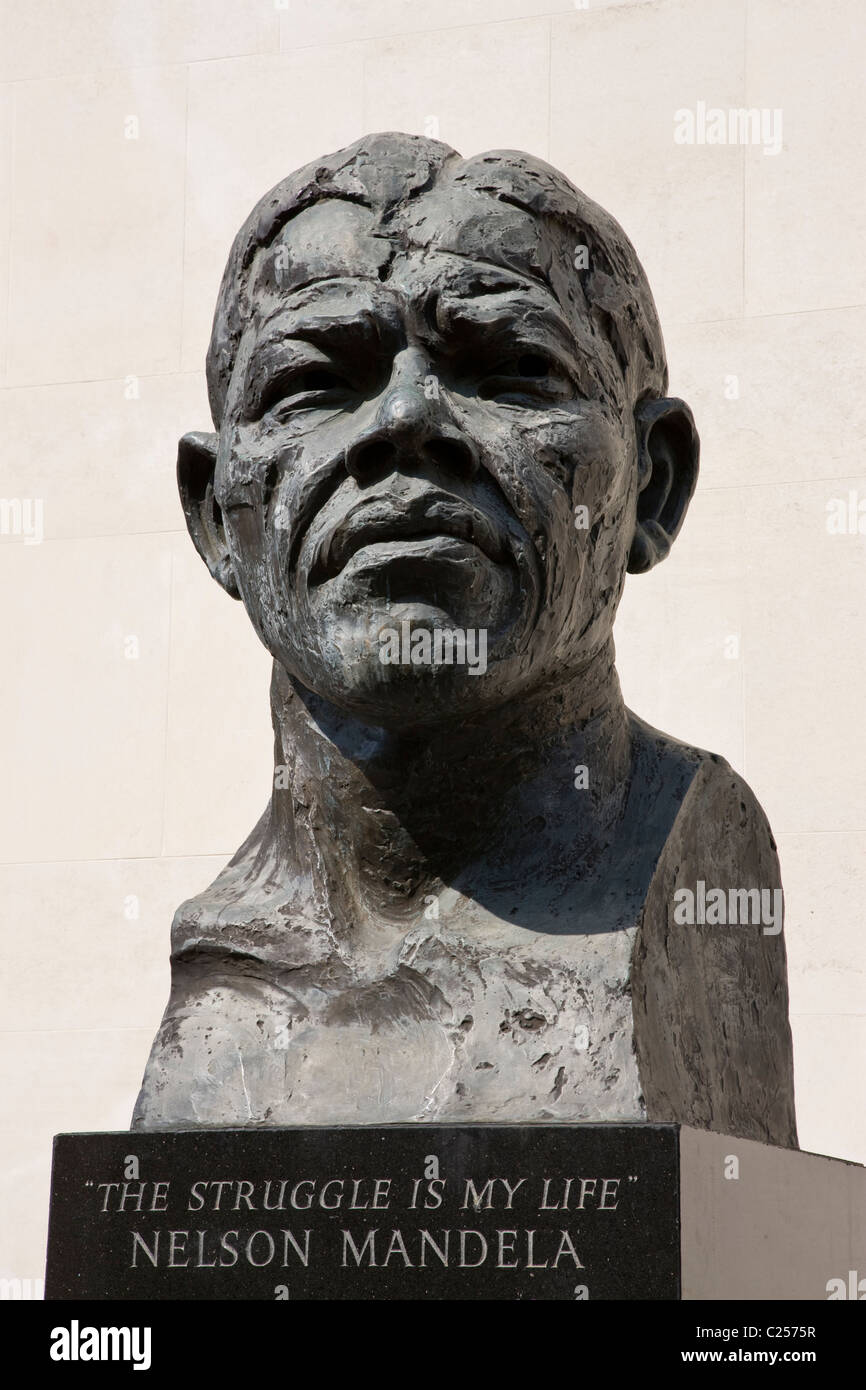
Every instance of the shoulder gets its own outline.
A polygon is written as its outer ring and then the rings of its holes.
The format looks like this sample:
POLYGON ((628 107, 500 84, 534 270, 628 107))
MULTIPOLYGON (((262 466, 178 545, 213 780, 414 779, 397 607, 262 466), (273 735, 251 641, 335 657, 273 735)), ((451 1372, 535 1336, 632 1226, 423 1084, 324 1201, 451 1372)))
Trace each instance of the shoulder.
POLYGON ((685 785, 645 902, 635 943, 632 983, 637 1052, 649 1119, 684 1123, 781 1145, 796 1145, 792 1057, 780 873, 776 846, 767 818, 751 788, 723 757, 680 743, 643 725, 634 732, 650 765, 666 768, 685 785))
POLYGON ((275 969, 292 969, 329 957, 334 948, 333 934, 310 897, 308 882, 301 875, 287 870, 279 846, 270 833, 270 813, 268 809, 244 843, 210 885, 178 906, 172 924, 172 960, 174 969, 218 966, 227 957, 247 960, 252 971, 261 965, 269 974, 275 969))
POLYGON ((634 753, 633 760, 640 784, 646 787, 648 796, 658 795, 666 785, 676 798, 677 810, 672 829, 697 852, 701 839, 711 838, 717 851, 725 845, 738 851, 758 838, 762 852, 761 859, 776 855, 776 845, 765 813, 751 787, 723 756, 684 742, 654 728, 629 712, 634 753))

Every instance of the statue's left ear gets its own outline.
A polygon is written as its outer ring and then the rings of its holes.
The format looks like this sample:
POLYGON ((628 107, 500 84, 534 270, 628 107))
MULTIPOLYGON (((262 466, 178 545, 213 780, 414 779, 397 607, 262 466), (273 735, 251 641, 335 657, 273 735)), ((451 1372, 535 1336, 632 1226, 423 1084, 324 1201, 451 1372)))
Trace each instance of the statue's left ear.
POLYGON ((222 514, 214 493, 218 434, 191 431, 182 437, 178 445, 177 480, 187 526, 194 544, 212 576, 233 598, 239 599, 240 595, 226 538, 222 514))
POLYGON ((636 525, 627 568, 633 574, 647 571, 666 556, 680 528, 697 481, 699 458, 699 440, 691 411, 683 401, 676 398, 666 398, 641 402, 634 411, 638 454, 638 488, 636 525))

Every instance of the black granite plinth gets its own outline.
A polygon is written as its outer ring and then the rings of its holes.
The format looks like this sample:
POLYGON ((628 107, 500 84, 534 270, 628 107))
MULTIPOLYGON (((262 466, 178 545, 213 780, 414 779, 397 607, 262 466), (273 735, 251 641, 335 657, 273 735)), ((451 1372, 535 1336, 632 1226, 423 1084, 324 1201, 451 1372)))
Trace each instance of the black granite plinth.
POLYGON ((59 1135, 55 1138, 46 1283, 47 1299, 444 1300, 671 1300, 680 1297, 678 1128, 670 1125, 512 1125, 349 1127, 59 1135))

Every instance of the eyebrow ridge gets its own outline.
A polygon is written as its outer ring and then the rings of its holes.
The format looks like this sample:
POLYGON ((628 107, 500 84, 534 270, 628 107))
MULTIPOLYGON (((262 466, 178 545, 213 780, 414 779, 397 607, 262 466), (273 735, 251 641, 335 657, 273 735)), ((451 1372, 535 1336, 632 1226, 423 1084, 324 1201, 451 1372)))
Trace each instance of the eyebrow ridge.
MULTIPOLYGON (((473 300, 449 300, 444 294, 442 298, 448 319, 453 319, 471 329, 484 331, 496 335, 515 327, 515 314, 503 308, 498 312, 489 313, 473 311, 473 300)), ((576 343, 576 335, 573 327, 555 304, 534 304, 530 305, 534 311, 531 326, 547 330, 564 344, 572 352, 576 343)), ((525 326, 527 316, 525 312, 517 321, 516 326, 519 330, 525 326)))

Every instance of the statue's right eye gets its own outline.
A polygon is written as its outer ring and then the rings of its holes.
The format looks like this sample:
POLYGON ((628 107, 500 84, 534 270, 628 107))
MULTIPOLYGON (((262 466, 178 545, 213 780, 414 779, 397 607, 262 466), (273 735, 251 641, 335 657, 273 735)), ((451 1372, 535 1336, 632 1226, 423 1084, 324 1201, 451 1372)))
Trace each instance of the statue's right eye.
POLYGON ((340 388, 348 386, 348 382, 337 373, 323 369, 310 369, 300 374, 295 380, 295 390, 304 392, 309 391, 328 390, 334 388, 340 388))
POLYGON ((260 417, 277 408, 298 408, 311 407, 317 404, 330 404, 324 398, 351 391, 351 384, 344 376, 327 368, 315 366, 287 371, 274 377, 263 390, 258 400, 255 414, 260 417))
POLYGON ((312 366, 308 367, 290 367, 273 375, 258 391, 253 387, 250 397, 247 418, 258 421, 268 414, 287 413, 292 410, 309 410, 340 403, 353 388, 348 378, 328 367, 312 366))

